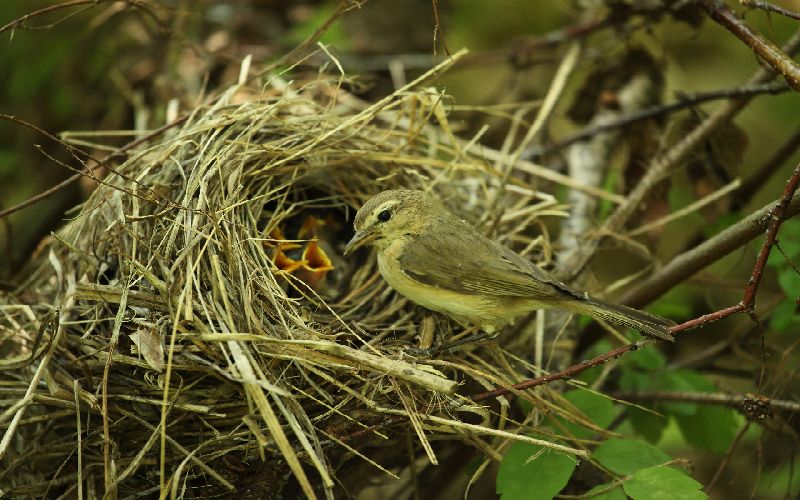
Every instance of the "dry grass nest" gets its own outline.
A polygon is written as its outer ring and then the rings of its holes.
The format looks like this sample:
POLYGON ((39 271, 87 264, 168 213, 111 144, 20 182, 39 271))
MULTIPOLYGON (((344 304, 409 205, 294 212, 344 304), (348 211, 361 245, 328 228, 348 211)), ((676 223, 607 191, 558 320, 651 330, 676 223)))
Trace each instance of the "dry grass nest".
MULTIPOLYGON (((472 403, 469 394, 540 374, 527 354, 532 341, 521 330, 498 345, 470 347, 433 359, 417 359, 404 352, 432 334, 438 343, 464 330, 396 295, 378 275, 373 254, 364 249, 348 260, 341 257, 355 210, 374 193, 393 187, 431 189, 455 210, 518 250, 546 259, 549 254, 541 218, 559 215, 564 208, 536 189, 531 172, 517 172, 517 150, 489 151, 455 135, 448 116, 454 105, 443 92, 422 87, 433 72, 375 103, 364 103, 347 92, 346 78, 317 75, 292 81, 273 75, 262 85, 239 83, 210 103, 196 108, 183 123, 141 145, 107 175, 64 228, 42 243, 17 291, 0 294, 0 337, 4 359, 0 373, 1 406, 0 485, 8 495, 71 496, 79 489, 130 498, 168 492, 180 498, 224 494, 258 477, 264 497, 270 491, 332 497, 340 486, 353 492, 360 482, 398 475, 410 460, 405 442, 408 430, 415 449, 437 464, 437 441, 457 440, 488 450, 519 440, 538 443, 540 438, 569 453, 574 443, 536 426, 532 417, 513 419, 506 399, 493 406, 472 403)), ((557 395, 547 391, 523 396, 538 407, 568 415, 557 395)), ((512 116, 512 134, 527 124, 512 116)))

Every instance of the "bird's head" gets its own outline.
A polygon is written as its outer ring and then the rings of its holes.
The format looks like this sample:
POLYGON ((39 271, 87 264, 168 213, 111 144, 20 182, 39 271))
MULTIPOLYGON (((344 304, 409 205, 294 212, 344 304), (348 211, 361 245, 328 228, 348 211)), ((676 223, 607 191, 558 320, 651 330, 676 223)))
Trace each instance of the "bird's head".
POLYGON ((358 211, 355 218, 354 227, 356 233, 346 246, 345 255, 364 245, 371 245, 380 249, 384 248, 397 239, 407 235, 413 235, 421 231, 438 212, 444 209, 436 200, 423 191, 407 190, 388 190, 380 193, 369 199, 358 211))

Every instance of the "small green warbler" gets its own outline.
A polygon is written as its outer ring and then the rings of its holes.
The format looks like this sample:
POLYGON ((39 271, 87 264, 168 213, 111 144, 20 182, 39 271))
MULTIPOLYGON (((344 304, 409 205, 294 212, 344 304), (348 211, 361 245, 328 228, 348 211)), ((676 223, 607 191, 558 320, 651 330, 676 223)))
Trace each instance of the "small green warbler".
POLYGON ((624 306, 606 303, 573 290, 524 258, 481 234, 473 226, 449 212, 439 201, 422 191, 406 190, 390 190, 379 193, 367 201, 357 212, 354 225, 356 232, 346 247, 345 256, 360 246, 370 245, 376 248, 379 269, 383 277, 392 288, 415 303, 450 317, 462 324, 473 325, 490 334, 534 309, 560 309, 586 315, 637 330, 645 335, 672 341, 669 329, 673 322, 664 318, 624 306))

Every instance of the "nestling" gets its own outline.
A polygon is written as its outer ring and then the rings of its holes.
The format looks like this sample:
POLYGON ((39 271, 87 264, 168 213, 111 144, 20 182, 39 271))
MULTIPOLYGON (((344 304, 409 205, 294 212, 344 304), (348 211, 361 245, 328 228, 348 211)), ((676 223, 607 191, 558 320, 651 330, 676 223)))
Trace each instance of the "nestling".
POLYGON ((356 234, 346 246, 345 255, 366 244, 376 248, 379 269, 383 277, 393 289, 419 305, 448 316, 462 324, 473 325, 490 334, 534 309, 560 309, 586 315, 637 330, 645 335, 672 341, 669 331, 672 321, 625 306, 605 303, 573 290, 553 278, 547 273, 516 253, 479 233, 473 226, 449 212, 439 201, 422 191, 406 190, 390 190, 379 193, 367 201, 357 212, 354 224, 356 234))

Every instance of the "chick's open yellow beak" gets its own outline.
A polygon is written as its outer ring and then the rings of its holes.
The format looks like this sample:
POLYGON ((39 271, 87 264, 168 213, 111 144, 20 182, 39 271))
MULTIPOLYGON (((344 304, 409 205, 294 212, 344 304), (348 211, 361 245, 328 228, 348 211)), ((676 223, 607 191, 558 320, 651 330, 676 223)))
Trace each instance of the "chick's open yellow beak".
POLYGON ((376 238, 377 234, 373 232, 365 231, 357 231, 353 237, 347 244, 344 253, 345 256, 361 246, 368 244, 376 238))

